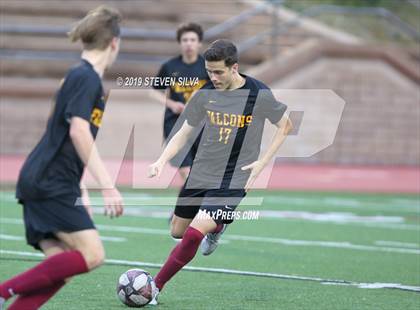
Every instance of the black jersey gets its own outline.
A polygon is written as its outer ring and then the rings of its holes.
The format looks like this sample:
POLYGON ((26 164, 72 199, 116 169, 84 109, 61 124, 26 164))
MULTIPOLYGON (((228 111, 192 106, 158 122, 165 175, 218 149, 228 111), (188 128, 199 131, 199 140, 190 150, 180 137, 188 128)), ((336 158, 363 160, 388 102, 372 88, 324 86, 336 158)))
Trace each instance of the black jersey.
POLYGON ((207 83, 189 102, 184 112, 189 125, 200 128, 204 125, 204 129, 197 154, 192 167, 187 186, 193 188, 243 188, 250 174, 249 170, 242 172, 241 167, 249 164, 258 159, 265 120, 267 119, 272 123, 277 123, 282 117, 287 107, 275 99, 270 89, 263 83, 253 78, 243 75, 246 80, 244 86, 238 89, 230 91, 222 91, 216 90, 211 82, 207 83))
POLYGON ((82 59, 80 64, 70 69, 66 75, 55 97, 55 104, 47 125, 46 131, 39 142, 26 160, 21 170, 17 186, 16 197, 20 200, 34 200, 63 195, 80 195, 80 188, 79 183, 83 173, 84 165, 78 155, 69 135, 70 123, 71 118, 75 116, 82 118, 89 122, 92 135, 95 137, 100 126, 105 105, 102 84, 99 76, 88 61, 82 59))
MULTIPOLYGON (((162 65, 157 75, 157 78, 163 78, 170 77, 175 78, 176 82, 175 84, 170 86, 170 99, 180 102, 185 103, 189 100, 192 93, 200 88, 210 80, 205 69, 205 61, 203 57, 199 55, 196 62, 189 64, 184 63, 181 55, 169 60, 162 65), (196 78, 193 83, 187 83, 193 81, 192 78, 196 78), (178 79, 180 78, 186 78, 185 80, 178 79), (180 82, 184 81, 184 83, 180 82)), ((177 119, 179 115, 173 113, 171 109, 166 108, 165 113, 165 123, 169 121, 173 121, 177 119)), ((155 84, 153 88, 162 90, 167 88, 168 86, 161 84, 155 84)))

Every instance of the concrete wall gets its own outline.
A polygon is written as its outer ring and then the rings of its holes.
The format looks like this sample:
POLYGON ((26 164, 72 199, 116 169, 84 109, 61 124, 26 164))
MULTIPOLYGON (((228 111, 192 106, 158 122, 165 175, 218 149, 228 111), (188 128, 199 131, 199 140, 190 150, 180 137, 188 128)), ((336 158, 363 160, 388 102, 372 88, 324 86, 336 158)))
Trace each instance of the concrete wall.
POLYGON ((290 161, 320 163, 365 164, 418 165, 420 161, 420 90, 417 84, 383 61, 372 59, 358 59, 322 57, 273 84, 271 88, 290 89, 332 89, 345 100, 346 104, 334 143, 326 149, 307 159, 286 159, 290 161))

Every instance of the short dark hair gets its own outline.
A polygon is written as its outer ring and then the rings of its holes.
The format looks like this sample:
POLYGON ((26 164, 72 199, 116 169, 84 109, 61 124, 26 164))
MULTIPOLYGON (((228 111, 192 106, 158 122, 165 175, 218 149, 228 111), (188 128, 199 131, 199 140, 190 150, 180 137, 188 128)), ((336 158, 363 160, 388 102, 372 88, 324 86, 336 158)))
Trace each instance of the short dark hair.
POLYGON ((224 59, 225 65, 229 67, 238 62, 239 57, 238 56, 238 52, 236 47, 231 40, 224 39, 220 39, 213 42, 204 53, 205 60, 210 61, 220 61, 224 59))
POLYGON ((202 27, 199 24, 191 22, 189 23, 184 23, 180 25, 177 29, 176 36, 178 42, 180 42, 182 35, 187 32, 194 32, 196 33, 198 37, 200 42, 202 41, 203 37, 203 31, 202 27))

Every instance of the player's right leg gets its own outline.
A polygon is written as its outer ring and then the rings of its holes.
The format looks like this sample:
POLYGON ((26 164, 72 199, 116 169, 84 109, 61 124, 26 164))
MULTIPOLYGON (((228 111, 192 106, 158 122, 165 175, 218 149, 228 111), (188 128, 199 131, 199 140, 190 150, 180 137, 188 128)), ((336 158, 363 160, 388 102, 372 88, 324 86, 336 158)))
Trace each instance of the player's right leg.
MULTIPOLYGON (((191 149, 188 154, 187 154, 185 158, 182 158, 182 156, 175 156, 170 162, 173 167, 178 168, 178 172, 181 178, 184 185, 181 189, 181 192, 184 187, 188 177, 192 163, 194 158, 191 149)), ((174 212, 172 212, 169 217, 168 222, 172 227, 172 220, 174 216, 174 212)), ((173 237, 176 242, 177 237, 173 237)), ((183 233, 185 229, 181 232, 183 233)), ((182 234, 181 237, 179 238, 182 238, 182 234)))
POLYGON ((40 290, 46 290, 50 288, 56 288, 56 292, 65 283, 64 281, 70 277, 87 272, 99 266, 104 261, 104 251, 98 234, 96 230, 92 229, 70 233, 63 233, 59 232, 55 235, 71 250, 60 252, 49 257, 31 269, 16 276, 0 284, 0 296, 6 300, 15 295, 26 295, 35 293, 40 290))
MULTIPOLYGON (((10 305, 9 310, 30 309, 38 309, 44 304, 53 296, 68 282, 69 278, 53 286, 43 289, 34 292, 34 293, 23 295, 19 295, 14 302, 10 305)), ((70 250, 64 243, 55 239, 46 239, 39 242, 39 246, 43 252, 47 258, 55 255, 70 250)))
POLYGON ((196 215, 199 209, 202 198, 205 192, 204 190, 196 189, 185 189, 185 183, 179 194, 175 208, 174 213, 171 220, 171 236, 175 239, 182 239, 183 236, 186 230, 196 215))
MULTIPOLYGON (((176 248, 171 252, 170 257, 174 255, 174 251, 182 251, 186 242, 184 240, 185 234, 196 215, 200 207, 201 201, 205 194, 206 190, 194 189, 185 189, 185 183, 180 192, 174 212, 171 223, 171 234, 173 238, 179 239, 180 242, 176 248), (184 244, 181 244, 183 240, 184 244)), ((153 300, 148 304, 152 305, 157 305, 157 296, 161 287, 154 292, 154 296, 153 300)), ((189 235, 186 240, 190 238, 189 235)))
MULTIPOLYGON (((66 279, 75 275, 87 272, 89 270, 86 262, 80 251, 75 250, 71 250, 69 251, 63 251, 48 257, 42 262, 30 269, 0 284, 0 296, 6 300, 15 295, 25 295, 36 294, 41 290, 45 290, 54 289, 54 293, 64 284, 66 279)), ((50 298, 52 295, 48 293, 50 298)))
POLYGON ((26 295, 34 293, 39 290, 53 287, 62 284, 68 278, 80 274, 85 273, 99 265, 104 260, 103 248, 92 221, 83 206, 74 205, 77 197, 62 196, 45 200, 29 201, 24 201, 24 219, 28 244, 40 249, 41 241, 47 239, 60 239, 70 250, 61 252, 56 248, 47 250, 57 253, 48 257, 42 262, 30 269, 0 284, 0 297, 6 300, 15 295, 26 295))
POLYGON ((192 218, 183 218, 178 216, 174 214, 172 217, 171 222, 171 236, 175 239, 182 239, 184 233, 190 224, 192 220, 192 218))
POLYGON ((202 211, 201 214, 196 215, 184 234, 182 240, 171 252, 165 263, 155 277, 156 287, 161 291, 165 284, 180 270, 193 259, 205 235, 215 230, 217 225, 210 215, 202 211))
POLYGON ((105 258, 105 252, 98 231, 95 229, 89 229, 87 230, 78 231, 70 233, 60 232, 56 233, 57 238, 63 242, 66 246, 73 250, 79 251, 82 255, 86 263, 89 270, 99 267, 103 262, 105 258))

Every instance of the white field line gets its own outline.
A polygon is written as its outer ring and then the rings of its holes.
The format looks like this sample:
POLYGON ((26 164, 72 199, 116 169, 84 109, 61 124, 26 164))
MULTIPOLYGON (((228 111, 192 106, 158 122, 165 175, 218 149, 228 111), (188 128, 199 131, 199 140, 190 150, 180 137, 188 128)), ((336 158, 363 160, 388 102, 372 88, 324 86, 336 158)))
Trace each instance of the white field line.
MULTIPOLYGON (((272 243, 290 246, 309 246, 329 248, 342 248, 346 249, 367 251, 412 254, 420 255, 420 249, 412 249, 392 247, 384 247, 365 245, 359 245, 346 242, 317 241, 305 240, 295 240, 279 238, 238 235, 228 233, 222 237, 225 240, 231 241, 260 242, 272 243)), ((134 233, 158 235, 169 235, 168 230, 162 229, 145 228, 139 227, 108 225, 99 224, 95 226, 101 231, 110 231, 117 232, 134 233)), ((2 218, 4 219, 0 219, 0 223, 15 224, 22 225, 22 220, 18 219, 2 218)))
MULTIPOLYGON (((0 234, 0 240, 17 241, 25 241, 25 239, 23 236, 13 235, 4 234, 0 234)), ((122 237, 104 236, 100 236, 100 237, 102 241, 111 242, 126 242, 127 240, 127 239, 122 237)))
MULTIPOLYGON (((329 212, 323 213, 292 210, 294 211, 284 210, 261 210, 257 209, 251 210, 241 210, 242 212, 247 211, 258 212, 258 218, 279 219, 294 219, 321 222, 333 222, 346 223, 350 222, 355 223, 390 223, 394 224, 396 223, 400 224, 404 223, 404 218, 399 216, 361 216, 348 212, 329 212)), ((172 211, 172 209, 168 210, 168 208, 162 208, 156 209, 146 208, 126 207, 124 210, 124 214, 132 216, 158 218, 169 218, 172 211)), ((94 207, 93 210, 95 214, 103 214, 103 208, 99 207, 94 207)))
POLYGON ((376 252, 389 252, 400 253, 413 254, 420 255, 420 250, 416 249, 399 248, 389 247, 383 247, 364 245, 359 245, 346 242, 317 241, 297 240, 263 237, 246 236, 236 235, 231 235, 227 234, 224 238, 231 240, 251 241, 260 242, 264 242, 275 243, 284 245, 299 246, 313 246, 318 247, 339 248, 343 248, 355 250, 371 251, 376 252))
MULTIPOLYGON (((346 208, 363 209, 381 211, 393 211, 397 210, 402 213, 411 212, 420 212, 420 200, 413 198, 391 198, 384 201, 372 201, 361 199, 346 197, 329 196, 325 197, 302 197, 290 196, 286 194, 278 195, 268 195, 264 194, 258 197, 253 196, 246 197, 243 201, 242 205, 260 205, 261 203, 272 204, 277 204, 281 203, 296 207, 300 206, 305 207, 331 207, 346 208)), ((177 196, 158 196, 140 192, 127 192, 123 194, 127 206, 131 204, 137 205, 150 206, 154 201, 153 205, 163 205, 174 206, 177 196)), ((12 192, 1 192, 0 199, 9 202, 16 202, 15 194, 12 192)), ((94 195, 91 199, 101 206, 101 198, 94 195)))
POLYGON ((20 236, 12 235, 0 234, 0 240, 18 241, 24 241, 25 239, 24 237, 20 236))
POLYGON ((100 236, 100 238, 102 241, 111 242, 119 242, 117 243, 126 242, 127 240, 127 239, 123 237, 106 236, 100 236))
MULTIPOLYGON (((325 279, 317 277, 314 277, 269 273, 237 270, 220 268, 213 268, 199 267, 185 266, 182 270, 201 272, 218 273, 236 275, 260 277, 273 278, 292 280, 298 280, 316 282, 323 284, 354 286, 360 288, 368 288, 373 289, 386 288, 397 289, 415 292, 420 292, 420 287, 414 286, 404 285, 397 283, 360 283, 352 281, 329 279, 325 279)), ((104 264, 113 265, 120 265, 134 267, 132 266, 155 268, 160 268, 162 264, 114 259, 106 259, 104 264)), ((39 253, 4 250, 0 249, 0 254, 42 258, 43 254, 39 253)))
POLYGON ((385 201, 377 201, 361 200, 356 198, 338 197, 331 196, 329 197, 295 197, 287 196, 264 195, 264 202, 268 204, 281 203, 296 206, 307 206, 305 207, 317 206, 347 208, 353 208, 358 209, 362 208, 371 210, 384 211, 389 211, 394 208, 398 208, 398 210, 415 212, 420 210, 420 200, 416 199, 392 198, 385 201))
MULTIPOLYGON (((420 227, 419 225, 411 224, 403 224, 383 223, 356 223, 352 222, 344 223, 337 222, 333 223, 328 223, 330 224, 343 225, 362 226, 372 228, 390 229, 401 230, 411 230, 420 231, 420 227)), ((323 224, 322 222, 318 222, 318 223, 323 224)))
POLYGON ((387 241, 379 240, 374 242, 376 243, 374 244, 381 246, 390 246, 410 248, 415 248, 419 249, 420 248, 420 244, 418 243, 411 243, 392 241, 387 241))
MULTIPOLYGON (((358 216, 351 213, 314 213, 303 211, 281 211, 259 210, 257 209, 253 211, 259 211, 259 219, 264 219, 309 221, 313 223, 344 225, 360 225, 365 227, 389 229, 408 230, 420 230, 420 225, 410 224, 403 224, 403 217, 371 216, 358 216)), ((124 213, 127 215, 136 216, 146 218, 169 218, 171 211, 166 209, 155 209, 150 208, 146 209, 140 208, 125 208, 124 213)), ((93 208, 95 214, 103 214, 103 208, 93 208)))
MULTIPOLYGON (((344 225, 354 225, 375 228, 389 229, 406 230, 420 230, 420 225, 410 224, 403 224, 403 217, 390 216, 392 217, 382 216, 358 216, 351 213, 342 213, 338 212, 332 213, 314 213, 303 211, 297 211, 255 210, 253 211, 259 212, 259 219, 292 220, 303 220, 310 221, 313 223, 344 225)), ((137 216, 145 218, 169 218, 170 210, 165 209, 147 208, 125 208, 124 212, 126 215, 137 216)), ((94 208, 93 207, 95 214, 103 214, 103 208, 94 208)))

